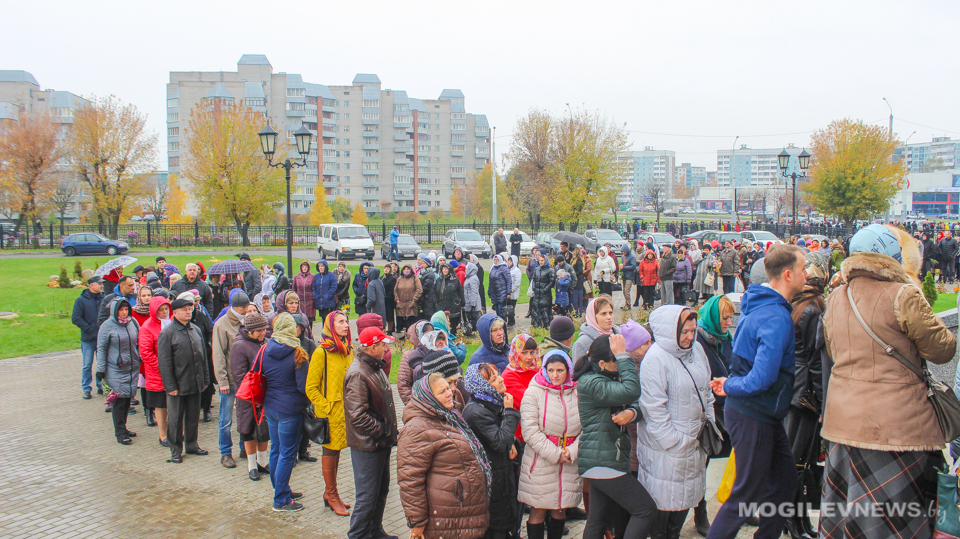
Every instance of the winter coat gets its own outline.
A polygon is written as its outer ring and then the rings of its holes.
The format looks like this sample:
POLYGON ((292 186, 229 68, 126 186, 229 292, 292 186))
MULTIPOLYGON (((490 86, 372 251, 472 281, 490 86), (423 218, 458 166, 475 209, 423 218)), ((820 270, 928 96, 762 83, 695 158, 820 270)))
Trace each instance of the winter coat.
POLYGON ((648 351, 640 365, 641 394, 639 402, 642 413, 637 425, 637 450, 639 465, 638 478, 662 511, 682 511, 697 505, 705 495, 707 454, 700 448, 698 437, 707 420, 714 421, 713 392, 708 385, 711 379, 709 362, 702 347, 695 341, 690 349, 681 349, 678 342, 678 324, 685 307, 669 304, 652 312, 649 320, 655 342, 648 351))
POLYGON ((83 291, 75 301, 72 314, 72 323, 81 329, 81 341, 91 343, 97 341, 98 329, 98 317, 103 297, 103 293, 93 294, 88 289, 83 291))
POLYGON ((226 314, 219 319, 213 328, 212 347, 212 358, 214 369, 214 383, 221 387, 238 387, 242 379, 236 379, 229 362, 231 356, 230 351, 236 341, 236 337, 242 325, 241 317, 233 308, 229 308, 226 314))
POLYGON ((509 295, 509 299, 514 300, 519 300, 523 273, 518 266, 518 257, 511 255, 513 262, 513 266, 510 270, 511 280, 511 290, 509 295))
POLYGON ((570 292, 576 289, 579 283, 580 278, 579 278, 578 273, 574 268, 569 262, 564 261, 563 263, 559 264, 555 264, 554 269, 555 274, 559 272, 562 269, 567 272, 570 282, 568 289, 570 292))
POLYGON ((480 363, 491 363, 497 366, 498 370, 503 373, 509 363, 508 353, 509 349, 509 338, 505 331, 504 340, 501 353, 494 349, 490 334, 493 323, 500 318, 493 313, 488 313, 481 316, 477 323, 477 328, 482 345, 473 354, 470 359, 469 365, 480 363))
POLYGON ((148 321, 138 331, 138 348, 144 369, 145 389, 149 391, 164 391, 163 381, 160 374, 157 353, 157 345, 161 327, 161 323, 157 315, 159 308, 164 305, 170 306, 170 301, 162 297, 153 297, 150 303, 150 313, 148 321))
POLYGON ((382 279, 384 287, 385 299, 385 304, 386 302, 388 312, 393 316, 395 309, 396 302, 395 297, 395 287, 397 280, 397 276, 392 273, 384 275, 382 279))
POLYGON ((570 277, 565 275, 564 277, 557 279, 556 286, 556 304, 564 308, 568 307, 570 303, 569 298, 569 290, 571 281, 570 277))
POLYGON ((519 234, 511 234, 509 239, 510 245, 511 256, 515 256, 519 258, 521 249, 522 240, 522 236, 519 234))
POLYGON ((939 243, 939 252, 942 260, 950 260, 957 256, 958 252, 960 249, 960 244, 956 238, 951 236, 949 239, 941 239, 939 243))
POLYGON ((677 283, 689 284, 692 278, 692 263, 689 257, 685 255, 683 259, 677 261, 676 270, 674 274, 674 282, 677 283))
POLYGON ((641 286, 652 286, 660 283, 659 274, 660 265, 655 256, 651 259, 645 256, 640 262, 638 268, 638 273, 641 286))
POLYGON ((575 387, 561 389, 551 385, 541 376, 537 376, 530 384, 520 405, 521 427, 526 444, 521 465, 519 485, 519 501, 532 507, 543 509, 557 509, 578 507, 582 497, 582 483, 577 467, 580 445, 581 428, 578 393, 575 387), (559 464, 559 460, 562 448, 547 436, 562 439, 565 435, 572 463, 559 464))
POLYGON ((508 296, 512 288, 512 278, 505 262, 500 264, 494 265, 490 271, 488 291, 490 299, 493 304, 505 304, 508 296))
POLYGON ((742 270, 744 275, 749 275, 756 261, 764 258, 765 254, 763 250, 759 250, 755 248, 746 252, 741 259, 742 263, 742 270))
POLYGON ((621 410, 632 409, 639 418, 640 412, 637 401, 641 393, 638 370, 635 362, 627 353, 616 355, 618 373, 604 372, 595 364, 591 362, 591 370, 579 377, 577 388, 579 402, 578 406, 582 431, 579 438, 578 472, 581 476, 593 467, 607 467, 626 473, 630 471, 628 452, 631 445, 625 428, 614 424, 611 414, 621 410))
POLYGON ((621 268, 621 275, 623 280, 629 280, 633 282, 637 282, 638 262, 632 250, 628 249, 621 268))
MULTIPOLYGON (((267 339, 263 357, 262 368, 264 381, 266 388, 264 399, 264 408, 278 411, 282 413, 295 415, 302 413, 309 402, 304 394, 308 368, 306 361, 297 369, 295 359, 295 348, 278 342, 272 339, 267 339)), ((331 434, 334 427, 331 423, 331 434)), ((273 442, 278 443, 279 439, 273 442)))
POLYGON ((801 407, 801 398, 808 394, 812 403, 819 410, 823 401, 823 380, 822 349, 817 346, 817 333, 820 317, 822 313, 820 309, 814 302, 809 302, 795 325, 795 340, 796 374, 791 405, 801 407))
POLYGON ((243 287, 244 290, 251 298, 263 291, 261 277, 259 270, 252 270, 250 271, 244 272, 243 277, 244 282, 243 287))
MULTIPOLYGON (((239 386, 248 372, 252 370, 254 363, 263 343, 252 339, 242 327, 236 334, 234 345, 230 348, 230 367, 233 378, 239 386)), ((242 434, 251 435, 256 431, 256 423, 253 405, 248 401, 236 399, 237 431, 242 434)))
MULTIPOLYGON (((414 345, 412 348, 403 352, 398 370, 398 375, 397 382, 398 392, 404 405, 408 404, 412 396, 412 385, 416 381, 414 371, 419 369, 423 359, 432 351, 422 344, 417 337, 415 324, 411 324, 407 330, 408 341, 414 345)), ((418 370, 422 373, 422 368, 418 370)))
POLYGON ((335 274, 329 271, 328 264, 324 259, 316 263, 317 268, 317 272, 314 276, 312 284, 311 294, 314 307, 318 310, 334 309, 337 304, 336 298, 337 290, 337 278, 335 274), (327 269, 325 273, 320 273, 319 267, 322 266, 327 269))
MULTIPOLYGON (((503 380, 507 393, 513 396, 515 404, 521 403, 530 384, 540 370, 534 369, 518 370, 509 366, 502 373, 503 380)), ((518 424, 515 435, 520 442, 524 442, 524 438, 521 429, 518 424)))
POLYGON ((515 529, 517 521, 517 476, 509 455, 515 441, 514 434, 520 422, 520 412, 514 409, 504 409, 503 405, 475 399, 469 402, 463 409, 462 416, 483 446, 491 465, 492 481, 489 510, 490 517, 489 528, 495 531, 503 532, 515 529))
MULTIPOLYGON (((600 333, 594 328, 585 323, 581 324, 579 335, 576 341, 573 343, 571 359, 576 363, 581 357, 588 354, 593 341, 600 336, 600 333)), ((620 334, 620 327, 615 324, 612 328, 613 334, 620 334)))
POLYGON ((711 254, 703 256, 696 266, 696 274, 692 286, 693 290, 700 294, 705 294, 712 295, 716 293, 720 278, 715 273, 714 268, 715 255, 711 254), (715 275, 713 286, 707 286, 704 281, 709 273, 714 273, 715 275))
POLYGON ((417 276, 412 273, 408 276, 403 276, 403 271, 408 268, 412 269, 411 265, 405 265, 401 270, 401 274, 398 278, 395 287, 395 292, 396 312, 398 317, 416 317, 419 313, 418 302, 423 292, 421 283, 417 276))
POLYGON ((442 274, 436 280, 436 290, 437 310, 445 311, 451 313, 451 315, 459 314, 464 305, 464 291, 462 286, 452 270, 445 278, 442 274))
MULTIPOLYGON (((671 252, 660 257, 659 266, 658 277, 660 281, 670 281, 674 280, 675 273, 677 269, 677 259, 674 253, 671 252)), ((665 297, 663 301, 668 301, 665 297)))
POLYGON ((592 274, 594 279, 597 283, 602 282, 616 282, 616 266, 612 257, 608 255, 606 256, 598 256, 595 262, 592 274))
POLYGON ((167 393, 177 391, 179 396, 199 394, 212 382, 209 377, 206 354, 207 350, 202 332, 199 327, 191 322, 184 325, 174 319, 160 332, 157 343, 157 352, 158 364, 164 388, 167 393))
POLYGON ((309 263, 307 273, 299 272, 293 277, 293 291, 297 294, 301 301, 300 309, 309 318, 314 318, 316 315, 316 306, 313 296, 313 283, 316 277, 313 273, 309 272, 309 263))
POLYGON ((464 295, 465 299, 464 310, 480 312, 482 307, 480 293, 480 283, 477 277, 478 268, 475 264, 467 263, 466 275, 466 279, 464 283, 464 295))
POLYGON ((387 363, 381 358, 374 358, 359 350, 345 373, 343 388, 343 397, 346 420, 346 434, 348 446, 355 450, 372 451, 391 448, 396 444, 398 436, 396 413, 391 386, 384 368, 387 363))
POLYGON ((275 281, 272 287, 273 294, 278 295, 282 292, 291 289, 289 277, 285 274, 277 276, 275 281))
POLYGON ((494 254, 498 254, 507 251, 507 240, 506 235, 498 232, 494 234, 494 254))
POLYGON ((461 263, 455 270, 456 275, 462 287, 465 283, 466 275, 466 264, 461 263))
MULTIPOLYGON (((711 335, 703 328, 698 325, 697 332, 697 341, 703 349, 710 365, 711 379, 715 378, 728 377, 730 370, 730 360, 732 353, 732 340, 721 340, 711 335)), ((715 416, 722 418, 725 399, 725 396, 720 396, 714 395, 714 406, 715 416)))
POLYGON ((352 288, 356 304, 365 306, 366 302, 366 290, 368 278, 368 274, 364 274, 363 269, 366 266, 373 267, 372 263, 368 261, 364 261, 360 266, 357 272, 353 279, 352 288))
POLYGON ((131 318, 124 324, 120 323, 117 317, 117 313, 121 305, 130 306, 126 299, 117 299, 110 307, 111 316, 101 327, 98 335, 96 360, 97 364, 96 371, 104 373, 107 384, 121 398, 130 398, 136 396, 138 387, 139 371, 141 361, 138 346, 138 336, 139 326, 136 321, 131 318))
POLYGON ((423 318, 427 319, 437 311, 437 302, 436 287, 437 275, 432 267, 427 266, 422 269, 420 273, 419 278, 421 285, 422 294, 419 299, 420 310, 423 318))
POLYGON ((310 360, 310 364, 305 387, 305 392, 310 401, 314 404, 316 417, 320 418, 327 417, 329 421, 330 437, 330 443, 323 446, 329 449, 341 451, 347 446, 344 402, 343 397, 344 379, 347 369, 354 359, 354 355, 352 351, 347 355, 326 351, 323 347, 318 347, 310 360))
POLYGON ((723 276, 732 276, 741 272, 741 266, 739 254, 736 250, 731 248, 722 250, 719 255, 719 258, 721 262, 720 275, 723 276))
MULTIPOLYGON (((873 253, 856 253, 842 262, 841 273, 846 285, 840 286, 830 294, 823 320, 827 348, 833 361, 823 420, 822 436, 827 440, 855 447, 883 451, 941 451, 944 446, 944 438, 933 409, 927 398, 925 384, 917 375, 888 354, 867 335, 854 316, 846 294, 847 288, 852 286, 852 296, 864 321, 882 340, 919 367, 923 359, 935 364, 945 364, 955 356, 956 339, 940 318, 933 313, 918 284, 896 261, 885 255, 873 253)), ((904 265, 909 259, 919 268, 919 255, 916 247, 903 249, 904 265)))
POLYGON ((544 264, 535 268, 531 281, 533 285, 533 296, 530 300, 529 305, 531 309, 549 309, 553 304, 552 292, 555 285, 556 279, 554 271, 548 264, 544 264))
POLYGON ((349 305, 350 299, 350 290, 351 284, 349 271, 347 270, 341 273, 332 272, 337 276, 336 305, 349 305))
POLYGON ((397 484, 408 527, 425 527, 424 534, 425 539, 478 539, 484 535, 489 525, 489 502, 486 478, 466 439, 427 404, 413 397, 402 413, 404 426, 399 436, 397 456, 397 484))
POLYGON ((97 325, 98 329, 110 317, 110 305, 113 300, 119 297, 125 297, 130 305, 131 307, 137 304, 137 298, 135 294, 132 294, 128 296, 122 296, 119 291, 119 284, 114 287, 113 292, 104 296, 101 301, 97 319, 97 325))
POLYGON ((182 278, 175 283, 169 290, 176 296, 195 288, 200 293, 201 299, 201 303, 208 312, 214 312, 213 298, 212 291, 205 281, 202 280, 202 276, 198 274, 197 279, 192 282, 187 280, 186 273, 182 278))
POLYGON ((379 279, 380 269, 377 267, 373 267, 369 270, 367 282, 367 295, 366 306, 367 312, 379 315, 382 319, 386 320, 386 303, 385 288, 383 282, 379 279))

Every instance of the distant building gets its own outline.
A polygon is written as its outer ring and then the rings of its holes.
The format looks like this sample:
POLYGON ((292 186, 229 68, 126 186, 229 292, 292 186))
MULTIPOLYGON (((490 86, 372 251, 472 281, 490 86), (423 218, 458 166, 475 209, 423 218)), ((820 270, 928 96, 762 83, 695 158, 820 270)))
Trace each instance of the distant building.
POLYGON ((907 170, 911 173, 934 172, 933 168, 940 170, 948 170, 960 167, 960 141, 952 141, 950 137, 934 137, 931 142, 926 142, 902 145, 894 152, 897 159, 906 159, 907 170), (925 170, 928 166, 932 169, 925 170))
POLYGON ((799 163, 796 156, 803 150, 791 144, 785 148, 763 149, 752 149, 743 144, 737 149, 717 150, 717 170, 716 174, 717 186, 723 187, 728 186, 746 187, 753 186, 774 186, 781 185, 784 181, 781 175, 778 159, 779 153, 785 149, 791 156, 787 170, 788 175, 795 172, 800 174, 799 163))
POLYGON ((677 184, 685 186, 687 188, 692 188, 707 185, 707 172, 705 167, 697 167, 693 166, 689 163, 683 163, 675 168, 675 176, 677 184))
MULTIPOLYGON (((486 115, 467 113, 463 92, 445 88, 435 100, 412 98, 405 91, 384 89, 376 74, 358 74, 349 85, 323 85, 303 81, 301 75, 274 71, 266 56, 246 54, 241 57, 236 72, 171 72, 166 89, 168 110, 167 125, 168 171, 174 178, 180 174, 183 138, 181 128, 187 127, 190 111, 205 99, 242 100, 245 104, 266 115, 278 133, 278 154, 284 147, 295 152, 294 132, 303 124, 315 134, 314 142, 305 168, 294 169, 295 178, 291 185, 292 213, 307 213, 319 194, 316 190, 319 181, 328 200, 343 196, 352 204, 359 203, 370 212, 449 210, 454 185, 465 180, 469 172, 480 172, 490 161, 490 130, 486 115)), ((196 214, 195 206, 187 209, 196 214)))
POLYGON ((622 205, 644 205, 644 188, 651 182, 662 182, 666 190, 666 198, 672 198, 677 185, 675 174, 675 166, 676 152, 671 150, 656 150, 649 146, 642 151, 626 152, 620 157, 628 162, 624 177, 620 179, 620 190, 617 201, 622 205))

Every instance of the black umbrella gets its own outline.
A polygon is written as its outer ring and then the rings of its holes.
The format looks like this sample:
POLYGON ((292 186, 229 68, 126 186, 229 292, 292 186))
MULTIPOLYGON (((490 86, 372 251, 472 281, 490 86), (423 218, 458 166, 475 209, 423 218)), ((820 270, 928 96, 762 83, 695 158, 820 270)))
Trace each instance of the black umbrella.
POLYGON ((583 235, 567 231, 559 231, 552 234, 552 237, 562 242, 584 246, 587 244, 588 240, 583 235))

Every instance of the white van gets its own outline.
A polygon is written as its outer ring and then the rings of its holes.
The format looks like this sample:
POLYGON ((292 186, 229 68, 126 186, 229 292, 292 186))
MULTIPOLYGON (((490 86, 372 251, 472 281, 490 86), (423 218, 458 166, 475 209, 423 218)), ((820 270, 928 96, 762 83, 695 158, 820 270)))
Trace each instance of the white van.
POLYGON ((332 257, 337 260, 346 259, 357 259, 365 257, 371 261, 374 256, 374 245, 366 226, 351 224, 321 224, 318 228, 318 251, 323 258, 332 257))

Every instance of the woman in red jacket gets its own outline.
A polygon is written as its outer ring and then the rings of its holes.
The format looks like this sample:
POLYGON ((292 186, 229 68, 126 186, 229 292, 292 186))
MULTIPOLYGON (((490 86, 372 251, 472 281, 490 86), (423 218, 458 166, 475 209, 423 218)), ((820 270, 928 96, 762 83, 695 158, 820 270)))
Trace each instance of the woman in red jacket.
POLYGON ((170 303, 165 297, 154 297, 150 302, 150 318, 140 329, 138 339, 139 351, 144 368, 145 386, 144 407, 153 409, 160 436, 160 445, 167 447, 166 433, 167 427, 167 415, 166 394, 158 367, 157 348, 157 341, 161 330, 169 323, 170 303))
MULTIPOLYGON (((653 250, 647 250, 645 255, 638 265, 638 272, 640 283, 641 294, 643 298, 643 303, 642 308, 647 309, 652 309, 654 302, 654 292, 657 285, 660 281, 658 276, 659 272, 659 264, 653 250)), ((667 303, 666 297, 663 303, 667 303)))
MULTIPOLYGON (((511 342, 508 356, 509 364, 502 374, 503 382, 506 387, 506 393, 513 397, 515 409, 519 410, 520 404, 526 391, 534 377, 541 370, 541 361, 537 342, 533 337, 527 334, 518 334, 511 342)), ((522 462, 525 444, 519 424, 515 433, 518 451, 511 453, 516 463, 522 462)), ((524 513, 523 504, 518 503, 518 514, 522 520, 524 513)), ((519 528, 521 523, 518 519, 517 525, 519 538, 519 528)))

